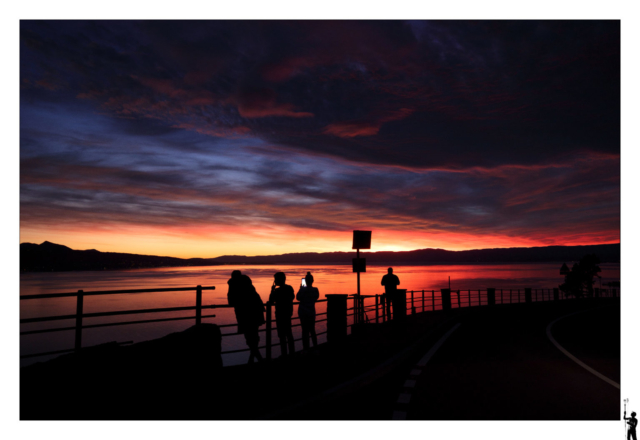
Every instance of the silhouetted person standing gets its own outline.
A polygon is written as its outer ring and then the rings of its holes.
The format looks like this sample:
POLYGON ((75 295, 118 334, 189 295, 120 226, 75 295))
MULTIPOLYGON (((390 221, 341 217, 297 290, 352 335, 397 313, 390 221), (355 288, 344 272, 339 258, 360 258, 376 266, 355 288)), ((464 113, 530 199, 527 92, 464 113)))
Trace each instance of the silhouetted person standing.
POLYGON ((397 290, 397 287, 400 283, 399 279, 393 272, 393 268, 388 268, 388 273, 382 277, 381 285, 385 287, 385 294, 382 295, 381 299, 383 310, 385 309, 385 302, 386 304, 386 309, 387 319, 391 319, 391 304, 395 294, 397 290))
POLYGON ((319 290, 313 286, 314 279, 310 272, 307 272, 305 279, 306 286, 301 286, 296 296, 296 300, 299 301, 298 315, 301 323, 303 348, 308 350, 310 345, 309 341, 309 337, 311 337, 314 349, 317 345, 317 338, 315 330, 315 321, 316 315, 315 304, 319 297, 319 290))
POLYGON ((283 272, 274 273, 274 282, 269 299, 269 301, 275 304, 275 311, 277 332, 281 348, 281 356, 285 356, 289 347, 289 354, 293 354, 295 349, 292 332, 291 319, 293 312, 293 303, 295 296, 293 288, 289 285, 285 284, 286 280, 286 276, 283 272))
POLYGON ((249 363, 252 363, 256 360, 261 361, 262 357, 258 347, 260 339, 259 336, 259 327, 265 323, 264 316, 264 305, 251 280, 248 276, 242 274, 237 270, 232 272, 231 278, 228 282, 229 287, 228 298, 229 305, 233 306, 235 312, 238 325, 238 333, 243 334, 250 351, 249 363))
POLYGON ((638 421, 635 416, 636 416, 636 413, 634 412, 631 413, 631 417, 629 418, 626 417, 626 411, 623 416, 624 420, 627 420, 628 427, 627 436, 627 440, 637 440, 636 433, 636 427, 638 423, 638 421))

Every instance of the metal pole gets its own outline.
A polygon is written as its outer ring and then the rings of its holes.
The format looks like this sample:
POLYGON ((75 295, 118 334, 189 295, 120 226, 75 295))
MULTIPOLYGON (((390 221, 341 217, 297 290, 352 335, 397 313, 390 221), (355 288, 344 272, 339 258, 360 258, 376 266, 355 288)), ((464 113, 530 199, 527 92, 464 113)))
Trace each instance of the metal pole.
MULTIPOLYGON (((360 314, 359 310, 355 310, 357 309, 356 304, 360 303, 358 302, 360 301, 354 300, 354 322, 357 322, 360 314)), ((357 297, 359 300, 361 292, 360 285, 360 272, 358 269, 357 276, 357 297)), ((359 249, 357 249, 357 258, 359 261, 359 249)))
POLYGON ((267 301, 266 306, 266 359, 271 360, 271 351, 272 323, 271 312, 272 306, 271 302, 267 301))
POLYGON ((196 289, 196 325, 200 325, 201 324, 202 306, 202 289, 201 285, 198 285, 196 289))
POLYGON ((411 309, 412 309, 411 313, 413 316, 416 312, 415 313, 414 298, 414 292, 415 291, 411 290, 411 309))
POLYGON ((83 290, 78 290, 77 297, 76 319, 75 338, 75 348, 74 346, 76 352, 80 351, 81 347, 82 339, 82 325, 83 303, 83 290))
POLYGON ((425 312, 425 292, 426 291, 422 290, 422 312, 425 312))
POLYGON ((376 319, 376 324, 380 323, 379 322, 379 296, 377 293, 375 296, 375 305, 376 315, 375 313, 376 319))
POLYGON ((436 291, 432 290, 432 311, 435 311, 435 292, 436 291))

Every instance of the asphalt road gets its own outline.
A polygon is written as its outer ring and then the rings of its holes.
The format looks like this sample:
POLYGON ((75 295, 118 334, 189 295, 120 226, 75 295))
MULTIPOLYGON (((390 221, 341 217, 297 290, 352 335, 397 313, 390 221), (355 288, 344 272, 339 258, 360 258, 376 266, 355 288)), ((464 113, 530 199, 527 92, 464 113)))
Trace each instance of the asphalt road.
MULTIPOLYGON (((470 420, 619 420, 620 390, 589 372, 559 351, 549 340, 545 332, 548 323, 563 315, 564 311, 547 308, 537 313, 491 313, 461 317, 460 324, 415 378, 415 386, 408 389, 411 397, 405 407, 407 419, 470 420)), ((619 379, 619 307, 605 306, 561 319, 557 324, 560 329, 557 339, 559 343, 588 365, 614 380, 619 379), (610 336, 616 331, 612 328, 617 324, 618 334, 617 339, 595 341, 592 337, 596 323, 610 336), (618 347, 617 356, 612 347, 618 347)))
POLYGON ((414 355, 381 379, 338 401, 325 403, 320 407, 310 407, 295 414, 296 418, 344 419, 471 420, 620 420, 620 390, 592 374, 559 351, 547 337, 546 328, 552 321, 575 312, 581 312, 559 320, 553 327, 552 332, 557 341, 588 365, 619 384, 620 360, 620 325, 619 302, 564 301, 559 303, 520 304, 478 309, 452 316, 449 323, 414 355), (446 339, 423 367, 417 366, 420 360, 455 324, 460 324, 446 339))

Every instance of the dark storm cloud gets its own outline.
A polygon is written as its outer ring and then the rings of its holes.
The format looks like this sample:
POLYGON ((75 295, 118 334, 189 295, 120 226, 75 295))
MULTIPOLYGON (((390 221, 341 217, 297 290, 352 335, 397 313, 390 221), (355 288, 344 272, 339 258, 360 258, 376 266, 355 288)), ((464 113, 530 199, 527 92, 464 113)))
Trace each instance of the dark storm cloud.
POLYGON ((619 22, 561 22, 413 22, 379 21, 237 22, 22 22, 22 77, 27 96, 55 94, 60 100, 74 96, 93 100, 105 111, 129 119, 132 132, 181 128, 216 136, 251 134, 279 145, 363 162, 433 168, 453 168, 542 163, 582 150, 619 154, 619 22))
POLYGON ((620 80, 619 21, 559 21, 406 22, 394 21, 187 21, 21 21, 21 220, 24 225, 76 224, 231 225, 276 224, 320 230, 347 231, 358 226, 393 230, 490 234, 529 238, 541 243, 618 241, 619 235, 620 188, 619 157, 620 80))

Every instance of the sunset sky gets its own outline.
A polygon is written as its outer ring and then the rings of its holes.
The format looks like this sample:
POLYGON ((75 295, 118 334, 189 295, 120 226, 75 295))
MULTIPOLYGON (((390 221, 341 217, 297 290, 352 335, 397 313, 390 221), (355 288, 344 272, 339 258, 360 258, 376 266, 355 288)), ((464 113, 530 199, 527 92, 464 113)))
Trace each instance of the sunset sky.
POLYGON ((620 242, 620 23, 611 21, 21 21, 20 30, 20 242, 40 243, 46 240, 74 248, 183 257, 208 257, 350 250, 352 229, 373 230, 372 251, 405 250, 435 247, 453 250, 505 247, 615 243, 620 242))

